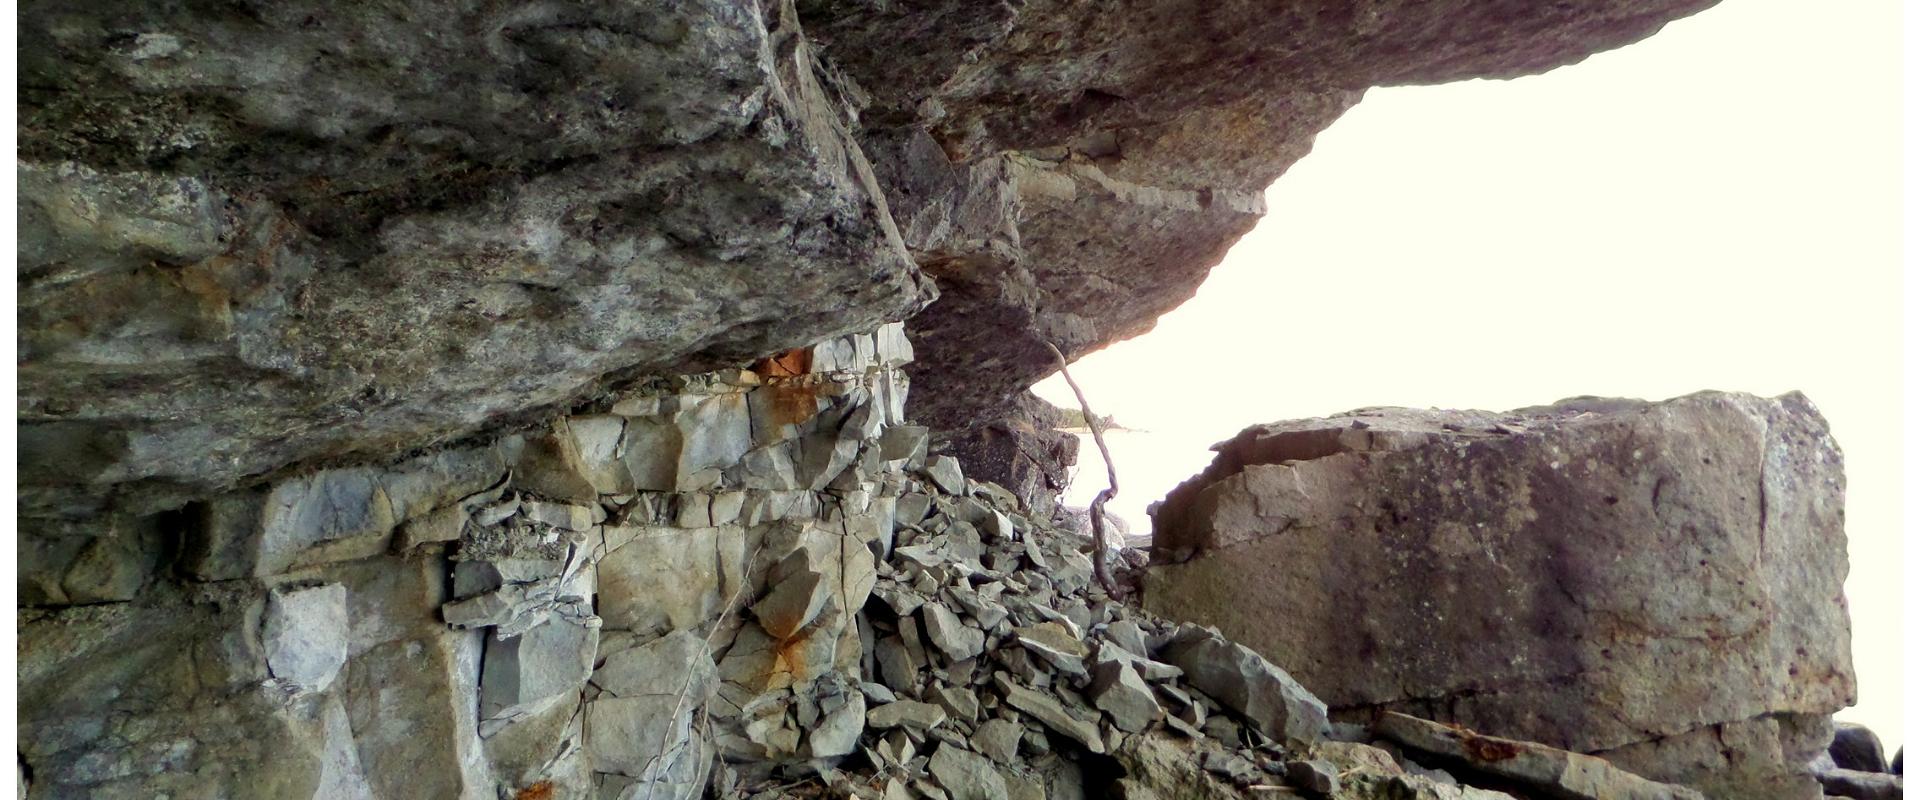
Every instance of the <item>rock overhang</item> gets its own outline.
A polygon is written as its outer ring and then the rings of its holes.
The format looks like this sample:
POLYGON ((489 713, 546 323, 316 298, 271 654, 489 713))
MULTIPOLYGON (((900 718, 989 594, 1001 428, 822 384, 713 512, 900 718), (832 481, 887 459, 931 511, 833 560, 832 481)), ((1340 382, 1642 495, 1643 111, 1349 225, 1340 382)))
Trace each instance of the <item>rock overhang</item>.
MULTIPOLYGON (((946 294, 909 323, 920 352, 915 412, 953 442, 1000 423, 1035 427, 1023 388, 1051 370, 1048 342, 1075 356, 1138 333, 1193 293, 1209 268, 1261 214, 1258 197, 1367 86, 1529 74, 1636 40, 1710 2, 1635 0, 1498 9, 1471 3, 1264 7, 1165 0, 1089 20, 1068 6, 913 2, 884 10, 828 3, 687 3, 656 7, 480 9, 419 0, 375 9, 296 3, 231 8, 23 6, 21 351, 24 512, 84 517, 116 504, 149 510, 303 466, 368 459, 553 417, 631 378, 733 364, 906 316, 946 294)), ((990 477, 1008 448, 960 447, 990 477)))

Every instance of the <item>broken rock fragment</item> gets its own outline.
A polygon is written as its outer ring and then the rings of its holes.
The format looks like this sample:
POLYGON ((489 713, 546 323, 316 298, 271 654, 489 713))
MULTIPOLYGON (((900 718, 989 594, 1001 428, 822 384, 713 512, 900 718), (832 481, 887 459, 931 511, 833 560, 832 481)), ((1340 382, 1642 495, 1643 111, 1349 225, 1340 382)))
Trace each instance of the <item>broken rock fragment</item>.
POLYGON ((324 585, 276 590, 269 596, 262 631, 262 640, 269 669, 273 676, 309 692, 324 692, 332 683, 347 659, 349 626, 345 587, 336 582, 324 585))
POLYGON ((1142 732, 1160 716, 1161 710, 1151 690, 1135 671, 1131 664, 1123 661, 1102 661, 1094 667, 1089 693, 1096 707, 1112 716, 1116 727, 1129 732, 1142 732))
POLYGON ((1309 742, 1321 737, 1327 726, 1326 705, 1282 670, 1243 645, 1227 641, 1208 630, 1189 626, 1159 654, 1163 659, 1185 671, 1188 682, 1249 720, 1264 734, 1279 741, 1309 742))
POLYGON ((884 729, 900 727, 923 732, 945 721, 947 717, 945 710, 934 704, 908 700, 903 700, 870 708, 867 713, 867 723, 870 727, 884 729))
POLYGON ((928 603, 920 608, 924 630, 932 644, 944 654, 950 662, 958 662, 974 657, 983 650, 986 635, 978 629, 967 626, 951 611, 939 603, 928 603))
POLYGON ((1009 705, 1029 715, 1057 733, 1078 742, 1090 752, 1105 753, 1106 749, 1098 728, 1093 722, 1070 713, 1059 701, 1045 694, 1017 684, 1001 674, 994 677, 994 681, 1009 705))
POLYGON ((1008 796, 1008 787, 996 768, 987 758, 949 743, 942 743, 928 762, 928 770, 946 792, 950 800, 1005 800, 1008 796))
POLYGON ((830 596, 831 588, 823 574, 811 571, 802 571, 783 580, 764 598, 753 606, 753 612, 764 630, 778 640, 791 637, 818 616, 830 596))

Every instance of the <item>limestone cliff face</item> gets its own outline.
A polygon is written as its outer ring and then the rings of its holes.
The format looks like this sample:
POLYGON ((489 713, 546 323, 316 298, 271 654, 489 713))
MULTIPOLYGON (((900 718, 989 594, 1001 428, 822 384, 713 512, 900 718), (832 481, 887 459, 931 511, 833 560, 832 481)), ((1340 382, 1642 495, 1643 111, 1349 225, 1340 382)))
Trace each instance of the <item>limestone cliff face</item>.
MULTIPOLYGON (((1073 4, 760 2, 510 5, 414 0, 370 6, 315 3, 26 3, 20 10, 20 376, 23 512, 41 518, 166 509, 220 488, 321 463, 386 460, 413 448, 546 419, 635 378, 734 363, 913 314, 911 334, 922 354, 915 414, 955 441, 1025 422, 1010 400, 1051 368, 1043 341, 1076 355, 1142 331, 1185 298, 1262 211, 1259 196, 1367 86, 1532 73, 1644 37, 1707 0, 1611 0, 1573 4, 1443 2, 1226 3, 1156 0, 1097 10, 1073 4)), ((996 478, 1049 446, 971 448, 974 467, 996 478)))

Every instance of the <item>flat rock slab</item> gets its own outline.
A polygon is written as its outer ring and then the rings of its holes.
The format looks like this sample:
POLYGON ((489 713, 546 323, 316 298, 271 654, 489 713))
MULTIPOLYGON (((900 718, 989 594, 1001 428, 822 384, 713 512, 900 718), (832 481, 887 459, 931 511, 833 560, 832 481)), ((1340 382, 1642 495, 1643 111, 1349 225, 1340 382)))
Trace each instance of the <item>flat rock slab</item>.
POLYGON ((1655 782, 1614 767, 1601 759, 1528 742, 1479 735, 1469 730, 1387 711, 1373 726, 1375 734, 1404 747, 1452 760, 1462 767, 1504 779, 1516 781, 1549 796, 1566 800, 1704 800, 1704 795, 1691 788, 1655 782))

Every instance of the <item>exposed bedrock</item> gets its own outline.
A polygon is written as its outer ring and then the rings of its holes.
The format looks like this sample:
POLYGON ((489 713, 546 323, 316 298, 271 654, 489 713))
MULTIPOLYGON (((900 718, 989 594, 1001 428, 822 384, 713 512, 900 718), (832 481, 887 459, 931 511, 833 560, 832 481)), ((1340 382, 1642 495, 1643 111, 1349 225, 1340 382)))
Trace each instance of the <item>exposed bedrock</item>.
MULTIPOLYGON (((543 422, 637 378, 734 364, 908 315, 945 293, 910 329, 921 354, 917 415, 957 442, 993 425, 1032 425, 1011 399, 1052 367, 1045 340, 1075 356, 1141 331, 1192 293, 1209 268, 1261 213, 1260 195, 1367 86, 1534 73, 1640 39, 1707 0, 1611 0, 1581 3, 1361 2, 1266 4, 1160 0, 1095 11, 1073 4, 756 2, 490 5, 434 0, 387 3, 29 3, 20 8, 19 349, 22 512, 80 518, 110 506, 141 514, 272 474, 392 456, 457 438, 543 422)), ((984 476, 1014 469, 971 463, 984 476)))
POLYGON ((1450 740, 1381 727, 1379 746, 1331 740, 1325 705, 1276 665, 1205 627, 1174 624, 1104 595, 1080 537, 1019 504, 1008 489, 967 477, 950 456, 928 456, 928 430, 903 420, 907 343, 897 323, 740 369, 649 382, 598 410, 562 417, 549 426, 389 465, 325 469, 222 496, 169 523, 186 547, 112 570, 136 591, 116 601, 24 609, 18 621, 21 796, 34 800, 196 797, 338 800, 687 800, 910 800, 1077 800, 1271 797, 1281 785, 1331 800, 1620 800, 1608 787, 1635 786, 1662 800, 1696 796, 1530 744, 1528 760, 1487 770, 1523 787, 1512 794, 1469 787, 1414 760, 1451 753, 1450 740))
POLYGON ((1603 757, 1647 777, 1693 785, 1716 798, 1819 798, 1805 765, 1828 746, 1831 714, 1855 699, 1843 585, 1846 572, 1841 455, 1819 413, 1804 397, 1704 393, 1662 402, 1583 399, 1505 413, 1382 409, 1250 428, 1222 446, 1213 466, 1172 493, 1155 517, 1155 561, 1147 579, 1146 606, 1169 617, 1207 624, 1266 655, 1326 701, 1337 719, 1393 710, 1603 757))
POLYGON ((84 514, 114 485, 145 485, 160 504, 300 461, 379 457, 584 400, 616 379, 749 359, 913 313, 933 292, 906 252, 852 131, 854 108, 828 78, 790 12, 739 2, 486 5, 419 0, 394 4, 30 4, 22 9, 20 402, 25 508, 84 514))

